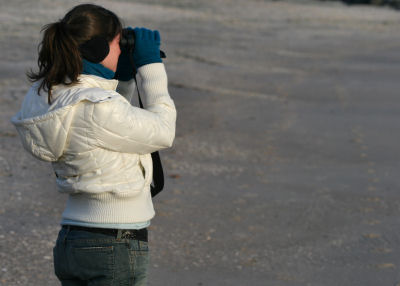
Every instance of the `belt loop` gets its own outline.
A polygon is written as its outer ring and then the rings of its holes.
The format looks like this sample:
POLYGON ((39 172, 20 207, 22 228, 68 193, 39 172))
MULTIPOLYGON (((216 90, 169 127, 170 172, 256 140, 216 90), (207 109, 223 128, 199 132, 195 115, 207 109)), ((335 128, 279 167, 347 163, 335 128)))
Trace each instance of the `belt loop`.
POLYGON ((117 240, 120 240, 122 237, 122 229, 118 229, 117 238, 117 240))
POLYGON ((64 234, 63 241, 64 246, 66 243, 66 239, 70 231, 70 225, 67 225, 66 228, 66 233, 64 234))

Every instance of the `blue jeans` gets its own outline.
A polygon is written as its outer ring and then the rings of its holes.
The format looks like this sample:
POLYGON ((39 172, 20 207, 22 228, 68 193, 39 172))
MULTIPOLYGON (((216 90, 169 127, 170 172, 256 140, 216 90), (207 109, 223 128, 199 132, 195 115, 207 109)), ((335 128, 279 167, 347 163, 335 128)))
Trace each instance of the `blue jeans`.
POLYGON ((132 239, 123 238, 119 239, 105 234, 88 232, 81 230, 69 230, 63 227, 59 232, 56 244, 53 250, 55 274, 61 282, 62 286, 112 286, 133 285, 138 286, 147 285, 147 270, 149 259, 148 242, 132 239))

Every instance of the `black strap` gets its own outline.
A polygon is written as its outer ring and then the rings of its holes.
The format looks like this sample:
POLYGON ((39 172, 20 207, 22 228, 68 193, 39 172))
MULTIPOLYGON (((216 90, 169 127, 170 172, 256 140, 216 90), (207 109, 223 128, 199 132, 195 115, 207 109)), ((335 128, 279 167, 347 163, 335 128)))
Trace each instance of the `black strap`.
MULTIPOLYGON (((151 193, 152 197, 156 196, 157 194, 163 190, 164 184, 164 177, 162 165, 159 153, 158 151, 151 153, 151 155, 153 163, 153 185, 149 186, 151 187, 151 193)), ((134 78, 138 95, 139 102, 140 108, 144 109, 139 90, 136 78, 136 74, 134 74, 134 78)))
MULTIPOLYGON (((152 160, 153 164, 153 185, 149 186, 151 187, 151 196, 153 197, 155 196, 163 190, 164 184, 164 177, 162 165, 159 153, 158 151, 151 153, 152 160)), ((129 56, 132 67, 133 78, 135 81, 139 102, 140 108, 144 109, 144 107, 141 99, 137 81, 136 77, 136 73, 137 71, 133 60, 132 51, 133 47, 129 51, 129 56)), ((163 57, 165 57, 165 53, 163 53, 163 57)))

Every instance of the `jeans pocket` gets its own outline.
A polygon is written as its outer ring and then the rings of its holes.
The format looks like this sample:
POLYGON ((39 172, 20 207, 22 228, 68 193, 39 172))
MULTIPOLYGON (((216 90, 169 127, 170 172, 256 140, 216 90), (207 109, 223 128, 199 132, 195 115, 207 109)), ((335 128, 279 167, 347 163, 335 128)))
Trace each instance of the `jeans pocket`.
POLYGON ((114 266, 115 262, 114 253, 114 246, 105 246, 91 245, 89 246, 73 246, 70 253, 71 257, 70 262, 71 271, 77 275, 81 279, 85 280, 89 280, 95 277, 102 277, 106 280, 113 280, 114 276, 114 266))
POLYGON ((147 285, 147 273, 149 262, 149 253, 148 242, 140 241, 131 241, 131 246, 129 250, 130 261, 131 273, 133 274, 135 283, 134 285, 147 285))

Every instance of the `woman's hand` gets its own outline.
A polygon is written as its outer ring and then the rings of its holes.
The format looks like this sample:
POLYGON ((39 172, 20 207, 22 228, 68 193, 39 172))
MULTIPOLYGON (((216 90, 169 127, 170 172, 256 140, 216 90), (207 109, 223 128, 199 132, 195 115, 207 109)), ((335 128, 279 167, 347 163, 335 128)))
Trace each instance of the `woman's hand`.
POLYGON ((115 79, 122 81, 128 81, 132 79, 138 68, 147 64, 153 63, 162 62, 160 55, 160 41, 161 41, 159 32, 157 30, 153 31, 145 28, 137 28, 133 29, 130 27, 126 28, 134 31, 135 38, 134 41, 134 46, 133 50, 129 49, 125 47, 121 47, 121 54, 118 61, 117 72, 116 70, 115 79), (132 64, 132 59, 133 61, 133 67, 132 64))
POLYGON ((161 40, 159 32, 157 30, 153 31, 145 28, 134 28, 135 36, 135 44, 133 52, 133 58, 136 69, 137 69, 144 65, 152 63, 158 63, 162 62, 160 55, 160 44, 161 40))

